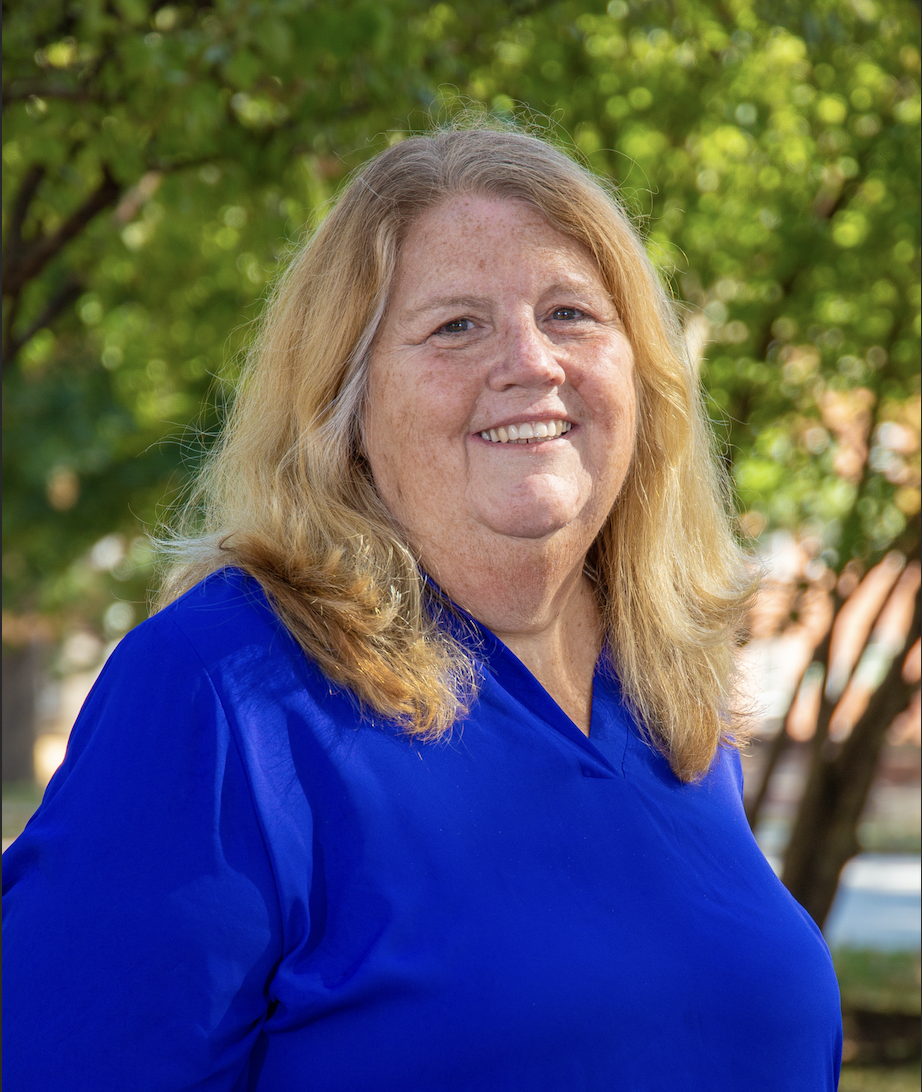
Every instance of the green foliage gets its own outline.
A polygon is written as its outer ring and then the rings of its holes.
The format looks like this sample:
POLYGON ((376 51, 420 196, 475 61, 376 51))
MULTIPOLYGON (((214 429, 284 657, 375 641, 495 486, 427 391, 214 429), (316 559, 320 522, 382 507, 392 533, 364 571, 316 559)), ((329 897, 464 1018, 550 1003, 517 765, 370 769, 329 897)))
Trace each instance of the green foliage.
POLYGON ((688 307, 689 328, 706 341, 701 369, 750 527, 813 525, 833 567, 907 541, 906 523, 918 512, 918 8, 908 0, 824 0, 808 5, 742 0, 487 2, 239 0, 165 5, 151 0, 48 0, 5 10, 6 424, 5 594, 10 608, 97 614, 117 595, 136 600, 149 573, 137 537, 177 491, 217 425, 219 408, 276 270, 354 165, 433 114, 446 118, 472 102, 501 115, 549 115, 596 171, 613 178, 646 231, 655 261, 688 307), (93 544, 112 534, 123 536, 123 556, 112 565, 87 560, 93 544))

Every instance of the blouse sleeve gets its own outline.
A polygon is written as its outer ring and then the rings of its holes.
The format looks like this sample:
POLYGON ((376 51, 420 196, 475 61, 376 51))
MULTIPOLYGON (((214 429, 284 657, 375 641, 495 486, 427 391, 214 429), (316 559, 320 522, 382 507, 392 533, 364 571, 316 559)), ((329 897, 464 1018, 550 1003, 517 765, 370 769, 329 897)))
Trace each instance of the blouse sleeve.
POLYGON ((270 979, 280 956, 281 923, 276 887, 247 773, 219 696, 193 648, 169 621, 158 616, 125 638, 110 658, 75 725, 64 764, 52 780, 38 814, 4 856, 5 1074, 8 1092, 63 1090, 178 1092, 185 1089, 232 1090, 246 1087, 250 1053, 268 1012, 270 979))

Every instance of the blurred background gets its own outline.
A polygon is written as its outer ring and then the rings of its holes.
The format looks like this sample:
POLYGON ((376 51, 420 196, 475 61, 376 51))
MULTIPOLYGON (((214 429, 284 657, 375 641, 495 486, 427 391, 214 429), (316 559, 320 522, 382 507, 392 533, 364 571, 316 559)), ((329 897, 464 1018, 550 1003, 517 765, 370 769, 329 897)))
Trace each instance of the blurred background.
POLYGON ((147 0, 42 0, 4 7, 4 215, 2 352, 4 384, 3 709, 4 846, 22 829, 60 759, 80 704, 114 643, 144 617, 156 576, 146 535, 171 512, 212 439, 256 320, 277 273, 354 167, 391 142, 472 106, 533 126, 617 184, 682 312, 689 349, 700 370, 720 450, 734 484, 740 531, 766 569, 765 589, 751 616, 740 687, 753 735, 745 756, 749 820, 784 881, 824 929, 839 967, 846 1024, 844 1090, 919 1088, 919 783, 920 386, 919 235, 920 8, 913 0, 465 0, 245 0, 168 4, 147 0))

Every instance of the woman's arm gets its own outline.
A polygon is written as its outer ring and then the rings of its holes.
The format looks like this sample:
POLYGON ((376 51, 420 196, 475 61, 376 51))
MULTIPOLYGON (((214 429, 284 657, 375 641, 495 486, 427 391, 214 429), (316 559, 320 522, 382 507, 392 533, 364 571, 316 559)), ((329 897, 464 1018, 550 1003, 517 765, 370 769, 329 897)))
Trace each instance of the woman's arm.
POLYGON ((183 634, 162 614, 127 636, 110 659, 75 725, 66 757, 34 819, 4 857, 5 1075, 9 1092, 56 1089, 127 1090, 235 1089, 246 1085, 250 1053, 269 1006, 268 985, 281 952, 281 924, 275 885, 243 762, 212 682, 183 634))

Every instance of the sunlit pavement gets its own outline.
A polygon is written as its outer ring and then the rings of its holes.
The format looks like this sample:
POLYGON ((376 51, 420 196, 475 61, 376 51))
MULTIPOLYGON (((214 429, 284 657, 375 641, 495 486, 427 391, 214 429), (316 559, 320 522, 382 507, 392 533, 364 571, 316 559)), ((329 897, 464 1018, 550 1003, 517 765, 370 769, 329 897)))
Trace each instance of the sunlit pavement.
POLYGON ((920 917, 922 913, 922 863, 919 858, 901 855, 863 854, 849 862, 844 869, 838 893, 824 931, 830 947, 869 947, 895 950, 920 949, 920 917))

